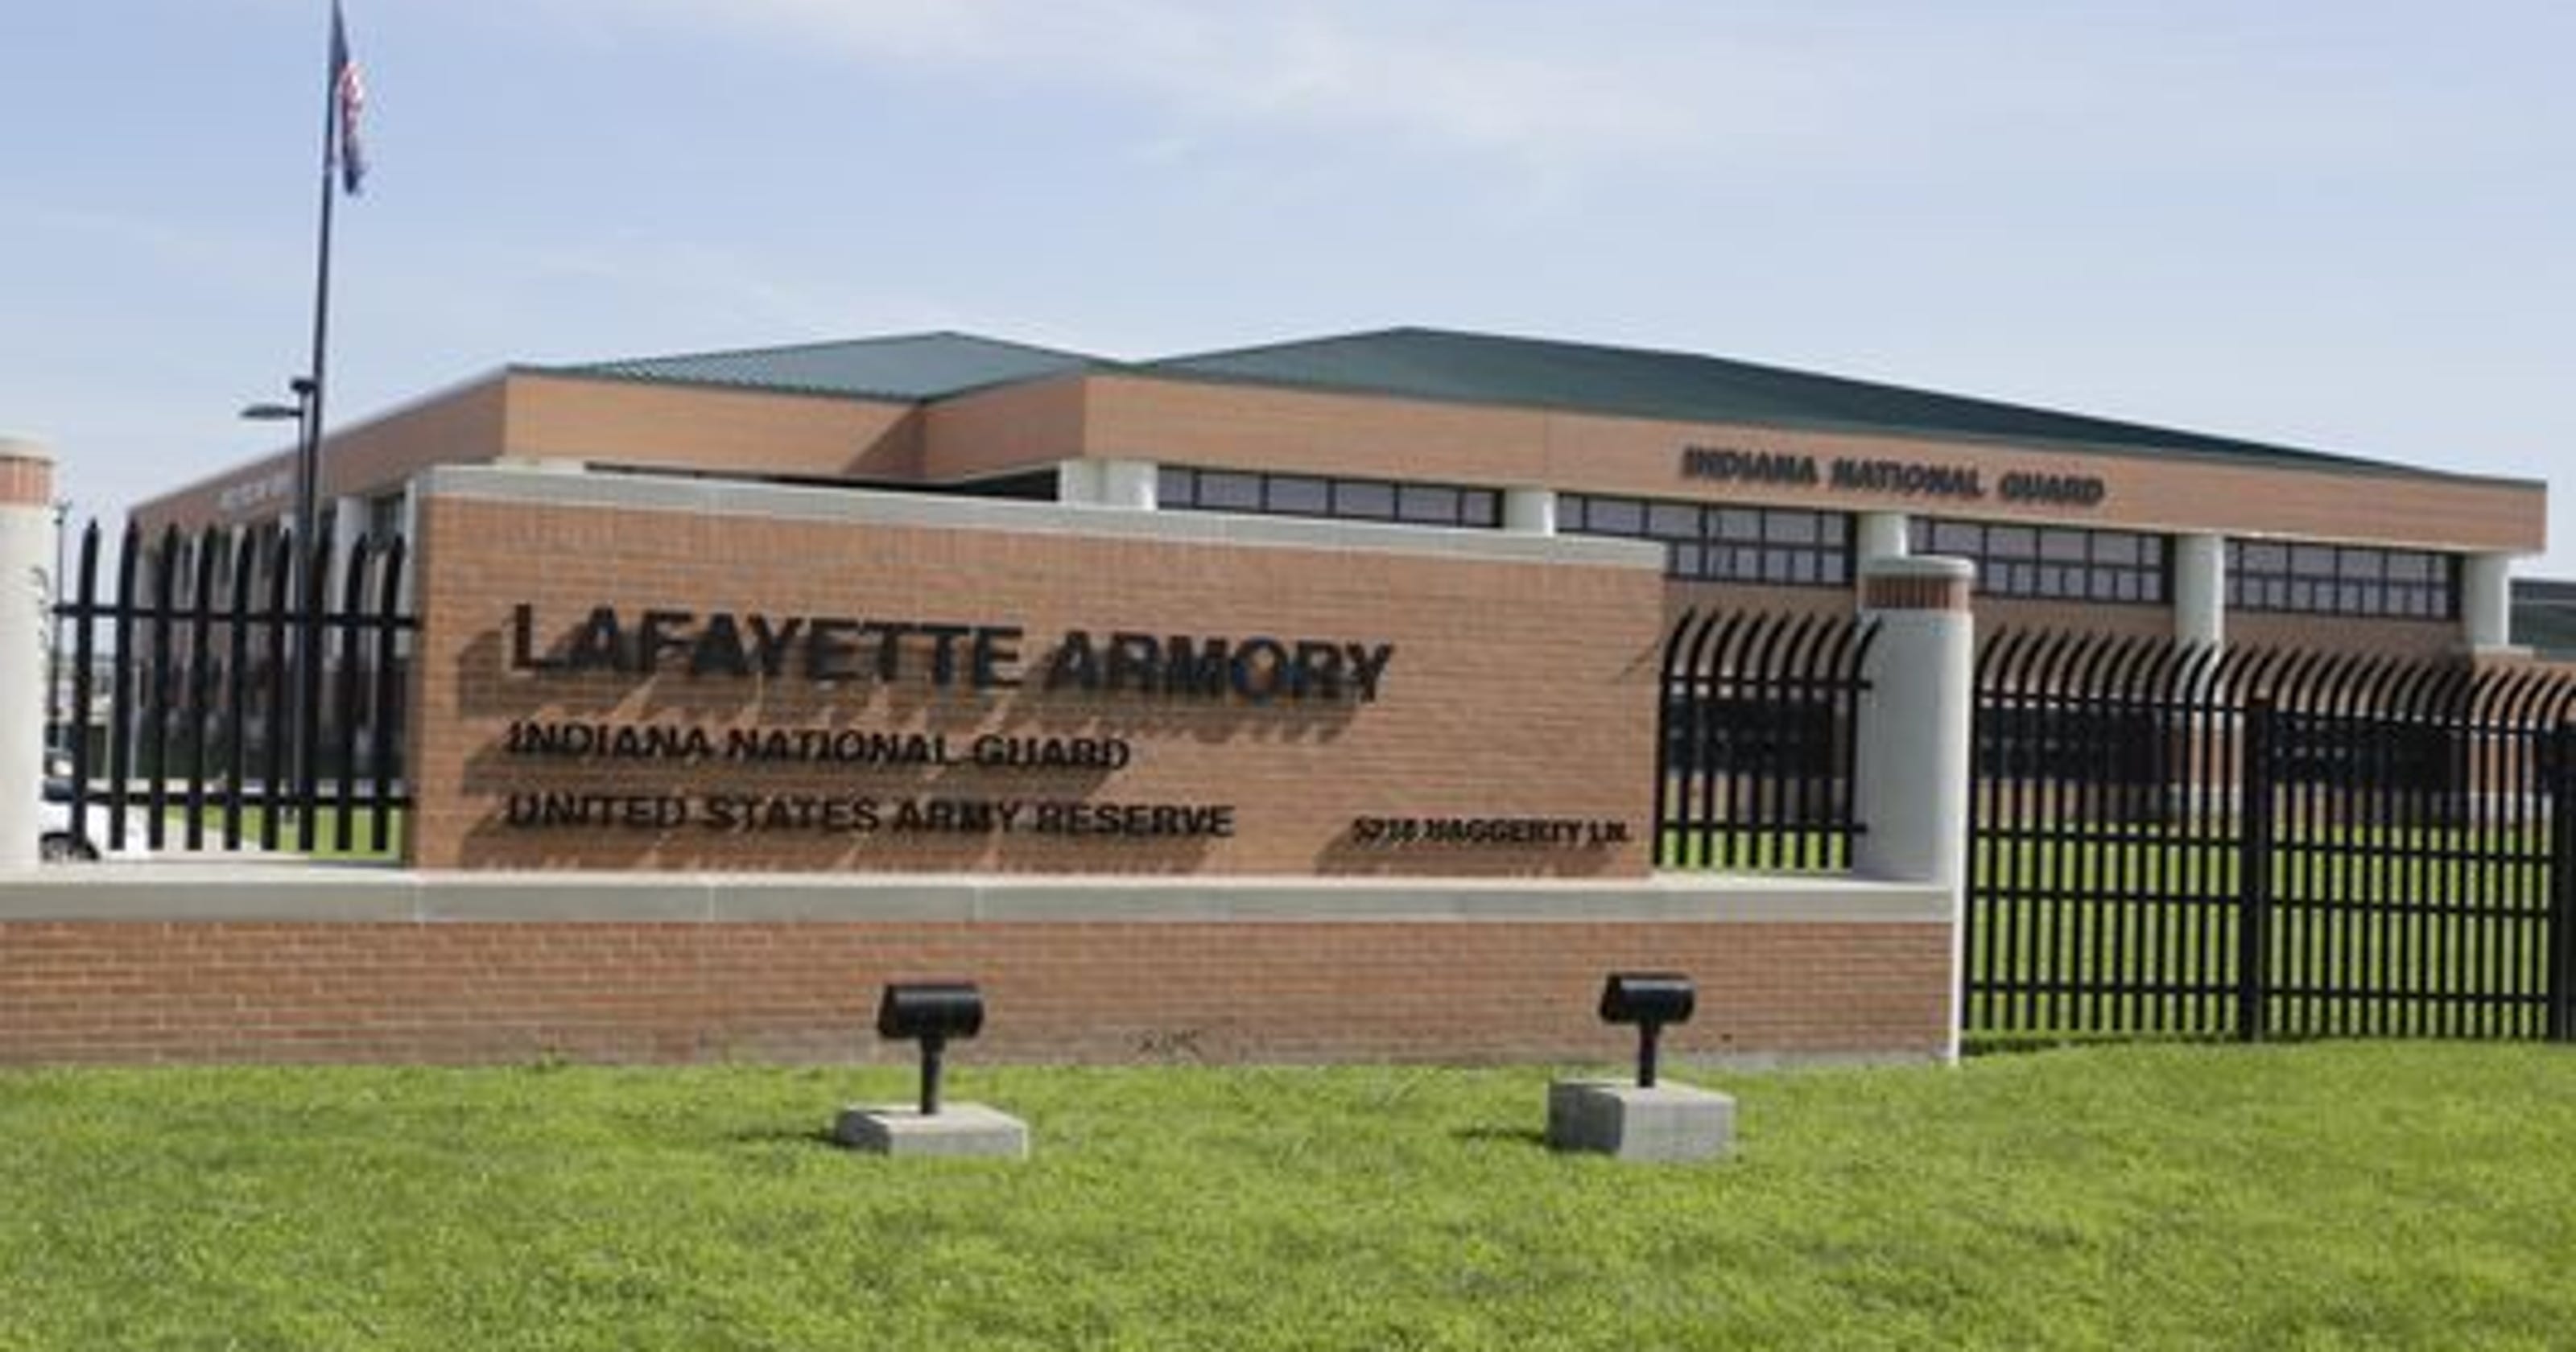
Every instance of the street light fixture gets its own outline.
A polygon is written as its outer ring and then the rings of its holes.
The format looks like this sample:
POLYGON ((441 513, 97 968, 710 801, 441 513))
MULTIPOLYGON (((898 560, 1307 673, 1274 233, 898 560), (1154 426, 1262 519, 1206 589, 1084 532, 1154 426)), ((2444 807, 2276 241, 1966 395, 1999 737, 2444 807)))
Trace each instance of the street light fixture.
MULTIPOLYGON (((239 416, 252 421, 296 421, 297 433, 292 559, 297 560, 293 582, 306 607, 297 647, 298 701, 309 714, 319 700, 321 636, 319 615, 321 591, 317 572, 323 563, 316 551, 319 493, 318 465, 320 430, 318 424, 319 382, 311 376, 298 375, 286 382, 295 403, 259 402, 244 407, 239 416)), ((308 810, 314 789, 313 741, 305 717, 293 718, 293 775, 299 811, 308 810)))

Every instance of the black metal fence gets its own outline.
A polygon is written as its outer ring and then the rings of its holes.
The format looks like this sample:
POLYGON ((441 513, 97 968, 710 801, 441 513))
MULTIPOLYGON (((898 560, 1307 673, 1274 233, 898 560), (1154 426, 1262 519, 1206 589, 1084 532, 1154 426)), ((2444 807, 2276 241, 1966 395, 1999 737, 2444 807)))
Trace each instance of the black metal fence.
POLYGON ((1671 628, 1661 655, 1658 772, 1656 778, 1657 863, 1660 867, 1777 870, 1837 870, 1849 868, 1853 838, 1865 828, 1853 819, 1852 796, 1855 713, 1864 684, 1859 673, 1876 630, 1849 618, 1690 612, 1671 628))
POLYGON ((1964 997, 1970 1033, 2571 1038, 2576 1028, 2576 731, 2576 679, 2541 668, 2472 670, 2468 665, 2294 652, 2189 648, 2162 641, 2015 633, 1987 644, 1978 658, 1964 997))
POLYGON ((151 541, 129 525, 115 559, 112 592, 100 593, 102 531, 92 522, 81 537, 73 583, 54 607, 73 661, 67 725, 71 836, 121 850, 133 843, 203 849, 385 850, 393 846, 394 812, 411 804, 401 765, 404 676, 414 619, 401 608, 406 547, 400 539, 335 548, 327 530, 299 557, 291 539, 211 530, 191 538, 171 531, 151 541))

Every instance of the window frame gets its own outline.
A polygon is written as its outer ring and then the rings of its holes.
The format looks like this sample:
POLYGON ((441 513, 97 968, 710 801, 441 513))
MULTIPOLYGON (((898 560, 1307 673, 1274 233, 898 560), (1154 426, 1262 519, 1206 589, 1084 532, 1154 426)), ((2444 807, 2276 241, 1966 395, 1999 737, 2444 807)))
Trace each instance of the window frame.
POLYGON ((1558 494, 1558 529, 1561 534, 1646 540, 1666 547, 1666 577, 1679 581, 1804 588, 1849 589, 1856 571, 1852 544, 1856 533, 1850 513, 1821 509, 1570 492, 1558 494))

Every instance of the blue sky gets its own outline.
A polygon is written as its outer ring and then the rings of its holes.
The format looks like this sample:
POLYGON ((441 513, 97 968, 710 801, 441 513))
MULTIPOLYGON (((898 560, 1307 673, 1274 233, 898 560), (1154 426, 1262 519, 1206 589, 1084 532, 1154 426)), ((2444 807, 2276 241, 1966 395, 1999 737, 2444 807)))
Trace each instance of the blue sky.
MULTIPOLYGON (((1508 0, 1233 5, 1172 0, 348 0, 352 38, 368 74, 371 178, 340 213, 331 397, 335 425, 498 367, 952 327, 1116 356, 1151 356, 1399 323, 1691 350, 2448 468, 2543 479, 2576 462, 2576 83, 2576 5, 2532 3, 1524 3, 1508 0)), ((134 0, 0 8, 0 183, 0 426, 53 443, 80 508, 103 511, 281 444, 273 426, 237 421, 242 403, 277 396, 306 351, 327 5, 311 0, 134 0)), ((2576 577, 2576 480, 2557 485, 2552 554, 2521 571, 2576 577)))

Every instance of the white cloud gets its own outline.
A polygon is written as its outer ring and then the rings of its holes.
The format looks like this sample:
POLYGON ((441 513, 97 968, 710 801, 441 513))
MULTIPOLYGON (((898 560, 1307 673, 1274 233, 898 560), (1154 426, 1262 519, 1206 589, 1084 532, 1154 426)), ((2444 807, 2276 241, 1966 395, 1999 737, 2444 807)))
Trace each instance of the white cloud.
MULTIPOLYGON (((872 64, 1059 88, 1090 88, 1146 102, 1165 116, 1219 127, 1361 131, 1434 151, 1467 150, 1559 169, 1587 159, 1671 153, 1712 123, 1758 131, 1813 119, 1821 107, 1826 82, 1802 60, 1740 38, 1721 41, 1689 9, 1401 4, 1232 5, 1149 0, 622 0, 620 13, 804 45, 825 44, 872 64)), ((1166 135, 1152 149, 1167 154, 1192 140, 1166 135)), ((582 8, 607 0, 555 0, 582 8)))
POLYGON ((1134 153, 1181 161, 1256 134, 1332 133, 1342 146, 1481 157, 1550 179, 1642 167, 1658 175, 1837 173, 1866 180, 1936 162, 1955 172, 2059 172, 2085 166, 2375 162, 2403 148, 2450 151, 2452 80, 2389 78, 2390 20, 2365 13, 2333 24, 2221 4, 1943 7, 1788 0, 1598 0, 1578 6, 1519 0, 1310 0, 1306 3, 1230 3, 1225 0, 545 0, 595 27, 668 24, 701 41, 736 40, 833 53, 871 68, 998 90, 1083 91, 1139 105, 1154 125, 1134 153))

